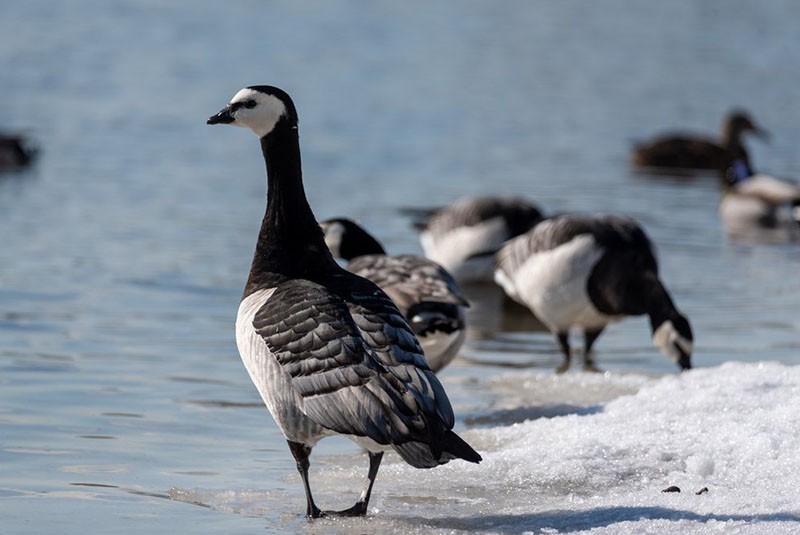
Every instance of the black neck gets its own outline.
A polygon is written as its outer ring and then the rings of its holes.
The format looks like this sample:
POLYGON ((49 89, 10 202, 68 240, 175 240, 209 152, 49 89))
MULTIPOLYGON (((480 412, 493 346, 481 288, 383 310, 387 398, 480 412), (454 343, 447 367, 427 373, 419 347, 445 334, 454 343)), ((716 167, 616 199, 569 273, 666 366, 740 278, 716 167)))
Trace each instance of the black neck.
POLYGON ((315 275, 337 265, 328 251, 321 230, 307 201, 303 186, 298 132, 297 127, 285 119, 281 119, 274 129, 260 140, 266 166, 268 187, 266 211, 259 234, 250 274, 245 291, 246 295, 281 277, 296 278, 311 278, 315 275))
POLYGON ((743 150, 743 135, 745 130, 740 126, 736 124, 729 124, 724 130, 722 138, 722 143, 723 147, 732 152, 738 152, 739 150, 743 150))
POLYGON ((652 331, 654 331, 667 320, 671 320, 679 314, 669 294, 657 276, 648 277, 649 282, 643 290, 646 294, 647 309, 647 313, 650 319, 651 327, 652 331))

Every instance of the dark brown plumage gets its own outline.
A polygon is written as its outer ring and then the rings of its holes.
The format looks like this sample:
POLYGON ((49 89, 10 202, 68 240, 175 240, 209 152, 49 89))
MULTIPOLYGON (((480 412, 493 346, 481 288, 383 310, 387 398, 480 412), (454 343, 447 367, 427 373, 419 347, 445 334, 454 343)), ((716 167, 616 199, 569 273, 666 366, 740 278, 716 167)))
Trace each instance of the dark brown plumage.
POLYGON ((21 169, 32 164, 38 153, 38 149, 32 145, 30 141, 25 136, 16 134, 0 133, 0 171, 21 169))
POLYGON ((756 124, 747 113, 741 110, 734 110, 727 115, 722 126, 721 139, 717 141, 706 137, 689 134, 669 134, 657 137, 650 141, 638 144, 634 147, 631 157, 632 164, 639 167, 694 170, 694 169, 723 171, 736 160, 745 161, 749 166, 749 156, 743 144, 743 135, 748 132, 764 138, 768 134, 756 124))

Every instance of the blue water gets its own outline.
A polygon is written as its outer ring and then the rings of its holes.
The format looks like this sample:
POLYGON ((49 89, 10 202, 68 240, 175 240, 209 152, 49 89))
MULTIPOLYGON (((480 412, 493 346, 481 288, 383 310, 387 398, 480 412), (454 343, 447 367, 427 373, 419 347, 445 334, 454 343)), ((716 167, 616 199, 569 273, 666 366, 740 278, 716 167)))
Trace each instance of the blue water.
MULTIPOLYGON (((257 141, 248 131, 205 126, 205 121, 245 84, 276 84, 291 93, 299 109, 305 179, 310 201, 319 218, 346 215, 359 219, 394 252, 421 251, 402 208, 441 205, 468 193, 526 194, 546 211, 609 211, 637 216, 658 246, 663 278, 696 331, 696 366, 714 366, 729 360, 800 363, 800 244, 738 240, 726 235, 715 212, 720 193, 714 180, 642 177, 628 169, 630 143, 663 129, 685 128, 713 135, 728 108, 743 105, 772 133, 771 143, 749 143, 756 167, 779 176, 800 177, 800 119, 796 83, 800 78, 800 4, 791 1, 555 2, 202 2, 12 0, 0 4, 1 129, 26 131, 43 149, 32 170, 0 175, 0 512, 4 533, 236 532, 312 530, 301 516, 305 500, 291 458, 237 357, 232 325, 264 207, 265 177, 257 141)), ((551 335, 533 330, 526 317, 504 318, 491 311, 476 321, 462 358, 441 375, 462 420, 493 407, 499 395, 487 381, 507 363, 553 368, 560 359, 551 335)), ((647 320, 638 317, 610 327, 596 345, 598 364, 613 372, 674 373, 674 367, 650 345, 647 320)), ((336 440, 315 454, 315 470, 335 474, 338 467, 365 467, 354 448, 336 440)), ((441 513, 435 501, 404 504, 401 496, 385 529, 409 529, 417 515, 434 519, 441 513)), ((335 476, 328 475, 322 494, 336 499, 335 476)), ((379 475, 376 500, 391 485, 379 475)))

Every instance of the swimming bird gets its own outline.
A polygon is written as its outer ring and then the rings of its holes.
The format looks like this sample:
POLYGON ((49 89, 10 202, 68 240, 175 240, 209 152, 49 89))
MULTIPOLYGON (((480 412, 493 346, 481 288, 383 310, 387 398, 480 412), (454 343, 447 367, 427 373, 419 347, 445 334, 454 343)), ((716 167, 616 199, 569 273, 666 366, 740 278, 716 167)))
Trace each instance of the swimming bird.
POLYGON ((434 372, 438 372, 456 357, 466 337, 466 315, 465 308, 469 306, 454 278, 442 267, 429 259, 416 255, 388 255, 378 240, 353 220, 346 218, 334 218, 320 222, 326 242, 334 257, 348 260, 347 270, 373 281, 394 301, 409 323, 421 344, 430 367, 434 372))
POLYGON ((303 482, 307 502, 306 515, 313 518, 331 514, 351 516, 366 514, 373 485, 385 449, 394 449, 404 461, 418 468, 431 468, 457 458, 479 463, 481 456, 452 431, 455 416, 443 387, 428 366, 415 335, 391 299, 373 283, 339 267, 326 246, 323 235, 306 198, 302 180, 297 110, 289 95, 277 87, 262 85, 242 88, 222 110, 208 119, 207 124, 228 124, 248 128, 259 137, 267 173, 267 205, 236 321, 236 341, 243 363, 262 398, 286 439, 303 482), (346 436, 368 451, 369 465, 367 484, 353 507, 342 511, 321 511, 313 500, 308 475, 310 453, 319 439, 337 434, 346 436))
POLYGON ((741 160, 749 164, 749 157, 743 142, 744 134, 751 133, 762 138, 767 138, 768 134, 752 120, 748 113, 742 110, 733 110, 726 117, 722 125, 721 139, 717 141, 705 137, 682 133, 659 136, 650 141, 636 145, 633 150, 631 160, 634 165, 644 167, 693 170, 706 169, 723 171, 735 160, 741 160))
POLYGON ((800 218, 798 211, 800 204, 800 184, 780 179, 753 171, 745 161, 737 160, 723 173, 723 192, 719 205, 720 217, 727 228, 733 231, 746 229, 750 227, 776 228, 782 225, 789 225, 796 227, 800 218))
POLYGON ((585 338, 584 368, 591 371, 597 370, 591 355, 592 346, 607 325, 624 317, 647 314, 650 319, 653 343, 683 369, 690 368, 693 337, 689 321, 676 308, 658 273, 658 267, 652 244, 641 227, 633 219, 615 215, 561 215, 543 221, 528 232, 509 241, 497 254, 495 280, 511 298, 528 307, 556 336, 565 360, 557 370, 560 374, 570 367, 571 351, 568 339, 570 328, 582 329, 585 338))
POLYGON ((38 153, 38 149, 34 147, 30 141, 23 135, 7 133, 0 133, 0 171, 7 170, 17 170, 32 164, 38 153))
POLYGON ((441 265, 461 283, 491 282, 494 267, 493 256, 506 240, 525 232, 542 219, 542 213, 535 205, 521 197, 478 196, 463 198, 433 213, 427 221, 421 225, 420 241, 424 252, 427 257, 441 265))

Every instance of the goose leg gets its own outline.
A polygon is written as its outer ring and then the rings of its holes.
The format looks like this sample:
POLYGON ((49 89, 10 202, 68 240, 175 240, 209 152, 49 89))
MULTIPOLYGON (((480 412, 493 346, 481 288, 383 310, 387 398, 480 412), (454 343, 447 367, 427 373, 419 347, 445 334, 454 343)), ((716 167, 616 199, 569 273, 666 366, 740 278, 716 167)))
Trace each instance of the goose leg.
POLYGON ((308 479, 309 459, 311 448, 303 444, 291 441, 287 441, 291 452, 295 459, 297 464, 297 469, 301 476, 303 483, 307 501, 307 511, 306 515, 310 518, 318 518, 325 515, 315 504, 312 495, 308 479))
POLYGON ((596 367, 595 363, 591 355, 591 350, 594 343, 603 331, 603 326, 598 329, 596 330, 587 330, 584 334, 585 339, 584 354, 584 362, 583 367, 584 371, 597 372, 603 371, 596 367))
POLYGON ((556 373, 560 374, 565 372, 569 369, 571 360, 571 352, 568 339, 568 332, 558 332, 557 335, 557 339, 559 343, 561 349, 564 356, 564 362, 556 369, 556 373))
POLYGON ((383 456, 383 452, 368 452, 369 458, 369 467, 367 484, 356 503, 348 509, 339 511, 328 511, 324 513, 345 516, 362 516, 366 514, 369 500, 374 482, 383 456))

